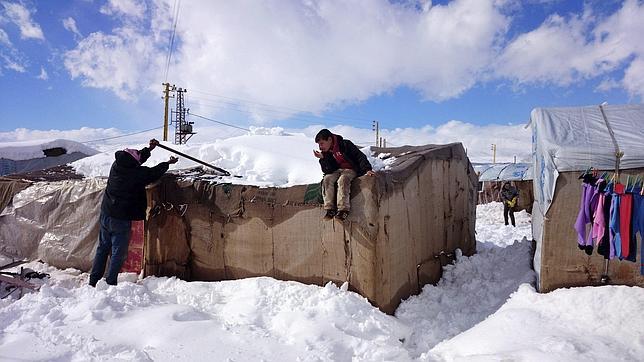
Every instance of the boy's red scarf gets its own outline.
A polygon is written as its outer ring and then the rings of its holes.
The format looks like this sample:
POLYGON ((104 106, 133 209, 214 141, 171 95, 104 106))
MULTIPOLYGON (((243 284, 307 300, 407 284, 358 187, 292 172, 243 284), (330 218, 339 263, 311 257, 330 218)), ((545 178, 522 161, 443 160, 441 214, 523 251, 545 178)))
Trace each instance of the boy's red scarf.
POLYGON ((337 139, 337 137, 334 133, 333 138, 333 147, 332 152, 333 156, 341 169, 353 169, 353 167, 351 163, 347 161, 340 150, 339 145, 339 143, 337 139))

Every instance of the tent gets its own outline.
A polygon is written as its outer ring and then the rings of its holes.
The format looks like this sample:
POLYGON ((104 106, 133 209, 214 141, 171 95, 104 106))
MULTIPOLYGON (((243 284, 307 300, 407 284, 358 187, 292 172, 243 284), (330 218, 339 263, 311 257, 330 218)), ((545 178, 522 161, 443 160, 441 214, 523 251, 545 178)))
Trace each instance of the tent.
POLYGON ((0 177, 0 248, 0 254, 17 259, 41 260, 59 268, 71 267, 86 271, 90 269, 94 254, 99 230, 98 219, 102 194, 107 180, 103 178, 82 179, 82 176, 74 173, 70 166, 63 166, 22 174, 17 174, 6 177, 0 177))
POLYGON ((510 182, 516 187, 519 192, 519 200, 517 204, 517 211, 524 210, 531 213, 534 200, 533 185, 533 165, 530 163, 494 163, 490 164, 482 163, 477 164, 472 164, 479 178, 479 189, 478 204, 501 201, 500 193, 503 183, 510 182))
POLYGON ((39 170, 43 170, 54 166, 63 165, 70 163, 88 156, 94 155, 99 152, 78 142, 61 139, 54 140, 36 140, 0 143, 0 176, 9 174, 22 173, 39 170))
MULTIPOLYGON (((477 178, 461 144, 412 146, 372 149, 393 159, 388 169, 379 171, 377 177, 360 177, 352 183, 352 212, 346 221, 322 220, 320 183, 279 188, 222 183, 211 174, 199 176, 192 172, 168 172, 160 181, 148 187, 148 218, 144 230, 143 268, 145 275, 175 276, 188 280, 208 281, 263 276, 323 285, 330 281, 339 283, 348 282, 351 290, 358 292, 384 311, 392 314, 401 300, 419 292, 424 284, 439 282, 443 266, 453 261, 459 254, 472 255, 477 249, 474 235, 477 178)), ((17 175, 0 181, 0 190, 14 198, 0 214, 0 253, 20 258, 38 259, 60 268, 72 267, 85 271, 90 270, 97 240, 100 202, 106 183, 105 179, 78 179, 71 169, 62 167, 54 171, 17 175)))
POLYGON ((390 169, 378 172, 378 177, 361 177, 352 183, 352 207, 349 219, 343 222, 322 219, 320 184, 303 185, 286 188, 262 188, 245 185, 218 184, 196 178, 184 179, 175 175, 166 175, 148 194, 151 213, 146 230, 145 275, 174 276, 189 280, 218 280, 262 276, 322 285, 330 281, 339 283, 348 282, 351 290, 358 292, 384 311, 392 314, 401 300, 419 292, 424 284, 437 282, 441 277, 442 266, 452 261, 460 251, 466 255, 473 255, 476 247, 474 233, 477 178, 462 145, 456 143, 447 145, 408 146, 396 148, 374 148, 375 153, 388 154, 395 159, 390 169))
POLYGON ((644 276, 640 275, 640 262, 635 263, 613 259, 606 263, 603 257, 594 253, 590 257, 577 248, 577 234, 573 228, 579 209, 582 185, 578 178, 581 172, 591 167, 598 170, 619 171, 623 184, 629 175, 644 175, 644 105, 603 105, 594 106, 563 108, 536 108, 531 113, 534 165, 534 193, 535 199, 532 216, 533 236, 536 243, 534 266, 538 276, 539 290, 545 292, 561 287, 597 285, 608 279, 611 283, 644 286, 644 276))

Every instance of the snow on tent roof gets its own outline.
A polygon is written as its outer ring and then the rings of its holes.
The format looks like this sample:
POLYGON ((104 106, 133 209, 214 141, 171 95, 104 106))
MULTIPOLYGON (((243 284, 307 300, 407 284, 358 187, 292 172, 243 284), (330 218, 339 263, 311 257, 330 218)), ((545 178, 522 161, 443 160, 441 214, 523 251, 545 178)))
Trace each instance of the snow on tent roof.
POLYGON ((57 148, 63 148, 67 154, 78 152, 90 156, 99 153, 98 151, 81 143, 74 141, 62 139, 55 139, 53 140, 47 139, 45 140, 36 140, 12 142, 4 142, 0 143, 0 158, 10 159, 15 161, 42 158, 46 157, 45 150, 57 148))
POLYGON ((580 171, 591 167, 602 170, 614 170, 616 166, 616 154, 617 148, 624 153, 619 162, 620 169, 628 169, 644 167, 644 111, 644 105, 613 105, 558 108, 536 108, 531 113, 532 134, 535 166, 535 199, 539 203, 543 216, 547 211, 553 198, 555 185, 559 172, 566 171, 580 171))
POLYGON ((531 180, 533 179, 532 164, 526 163, 504 163, 498 164, 481 164, 473 165, 476 172, 479 173, 479 181, 483 182, 486 181, 518 181, 531 180))

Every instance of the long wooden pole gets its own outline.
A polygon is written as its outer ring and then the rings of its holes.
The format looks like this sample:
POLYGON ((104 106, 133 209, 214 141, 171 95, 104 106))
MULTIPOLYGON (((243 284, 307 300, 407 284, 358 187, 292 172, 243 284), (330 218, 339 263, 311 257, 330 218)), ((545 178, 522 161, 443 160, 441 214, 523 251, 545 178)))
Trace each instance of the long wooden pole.
POLYGON ((178 151, 159 143, 157 146, 186 158, 203 165, 214 169, 219 172, 220 172, 226 176, 231 176, 231 174, 227 171, 223 169, 207 163, 197 159, 193 157, 178 151))

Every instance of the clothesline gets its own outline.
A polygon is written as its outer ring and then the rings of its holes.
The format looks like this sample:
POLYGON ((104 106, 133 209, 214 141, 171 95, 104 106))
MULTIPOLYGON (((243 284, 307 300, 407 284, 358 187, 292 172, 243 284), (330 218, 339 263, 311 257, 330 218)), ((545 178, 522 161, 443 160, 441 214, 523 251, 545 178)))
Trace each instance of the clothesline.
MULTIPOLYGON (((636 236, 639 231, 640 237, 644 237, 644 189, 641 177, 634 177, 632 185, 630 174, 626 180, 626 184, 620 183, 620 176, 613 173, 603 172, 600 176, 598 171, 589 168, 582 173, 580 177, 583 181, 583 185, 579 213, 574 227, 578 235, 578 247, 591 256, 594 249, 607 260, 615 259, 636 262, 637 241, 636 236), (586 232, 590 223, 590 233, 586 232)), ((640 264, 640 273, 644 276, 644 248, 641 248, 640 264)))

